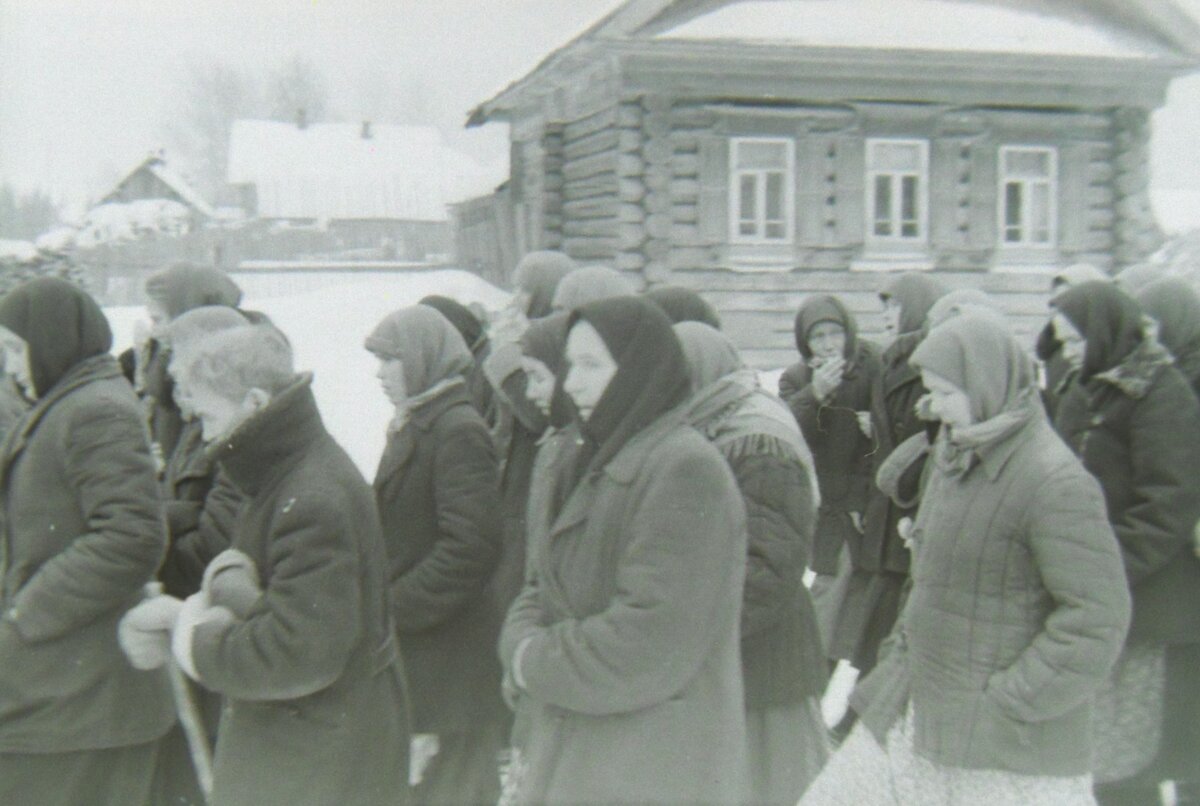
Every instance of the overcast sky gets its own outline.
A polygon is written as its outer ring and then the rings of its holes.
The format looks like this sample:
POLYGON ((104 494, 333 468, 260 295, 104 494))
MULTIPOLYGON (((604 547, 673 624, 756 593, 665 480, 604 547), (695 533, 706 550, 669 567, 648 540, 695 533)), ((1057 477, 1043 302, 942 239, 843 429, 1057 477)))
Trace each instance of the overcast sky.
MULTIPOLYGON (((64 200, 92 196, 164 142, 167 125, 179 109, 179 91, 194 66, 222 63, 262 75, 298 55, 310 60, 327 78, 333 108, 343 119, 387 122, 401 102, 417 108, 455 144, 485 162, 503 161, 507 152, 507 127, 496 125, 463 132, 466 111, 536 64, 545 55, 617 5, 621 0, 0 0, 0 178, 25 189, 41 188, 64 200)), ((1154 180, 1157 185, 1200 190, 1200 163, 1195 154, 1200 125, 1200 76, 1177 81, 1155 121, 1154 180)), ((1182 0, 1199 11, 1200 0, 1182 0)))

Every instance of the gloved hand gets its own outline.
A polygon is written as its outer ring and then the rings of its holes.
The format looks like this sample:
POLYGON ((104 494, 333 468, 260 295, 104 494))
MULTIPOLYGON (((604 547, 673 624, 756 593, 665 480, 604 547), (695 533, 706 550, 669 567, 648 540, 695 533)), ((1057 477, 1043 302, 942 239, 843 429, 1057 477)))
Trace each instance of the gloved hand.
POLYGON ((262 594, 257 567, 252 558, 237 549, 226 549, 216 556, 205 569, 201 590, 207 594, 209 605, 228 608, 237 618, 246 618, 254 604, 262 594))
POLYGON ((133 667, 140 670, 149 670, 161 667, 170 656, 171 633, 184 603, 172 596, 158 595, 139 604, 124 615, 118 625, 118 639, 119 645, 133 667))
POLYGON ((203 624, 215 623, 224 625, 233 624, 237 619, 229 609, 219 606, 211 606, 206 592, 202 590, 183 601, 171 639, 171 649, 182 670, 194 679, 199 680, 192 654, 193 635, 196 629, 203 624))

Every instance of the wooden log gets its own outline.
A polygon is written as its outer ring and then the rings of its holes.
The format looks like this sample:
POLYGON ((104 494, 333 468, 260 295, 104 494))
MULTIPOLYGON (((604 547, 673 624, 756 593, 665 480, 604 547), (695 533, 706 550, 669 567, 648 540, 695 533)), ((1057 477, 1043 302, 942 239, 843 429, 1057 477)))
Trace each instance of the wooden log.
POLYGON ((670 172, 663 165, 650 165, 642 178, 648 190, 658 193, 667 193, 672 179, 670 172))
POLYGON ((1111 185, 1106 184, 1088 185, 1084 193, 1085 204, 1091 207, 1109 207, 1114 203, 1116 196, 1114 189, 1111 185))
POLYGON ((615 195, 623 189, 614 173, 604 173, 578 180, 569 180, 565 182, 562 191, 563 197, 569 201, 608 195, 615 195))
POLYGON ((669 266, 666 262, 659 260, 655 260, 647 263, 641 272, 646 281, 653 283, 662 284, 670 282, 671 272, 669 266))
POLYGON ((712 247, 683 247, 673 246, 668 257, 668 264, 673 270, 682 271, 691 271, 714 268, 716 262, 716 256, 712 247))
POLYGON ((642 124, 642 130, 645 136, 650 137, 665 137, 669 135, 671 130, 671 124, 669 118, 664 115, 655 115, 647 114, 643 117, 642 124))
POLYGON ((672 205, 672 201, 669 194, 661 191, 651 190, 647 195, 643 203, 644 208, 651 214, 663 214, 669 216, 672 205))
POLYGON ((642 224, 630 223, 618 223, 617 228, 617 243, 620 250, 625 251, 632 251, 640 248, 646 243, 647 237, 646 230, 642 224))
POLYGON ((647 163, 656 165, 669 164, 675 152, 671 140, 663 137, 656 137, 644 140, 641 150, 642 156, 647 163))
POLYGON ((621 178, 618 182, 618 196, 622 202, 639 203, 646 195, 647 191, 643 182, 638 178, 621 178))
POLYGON ((621 129, 618 132, 618 150, 622 153, 636 153, 641 149, 642 138, 641 134, 638 130, 621 129))
POLYGON ((641 100, 641 106, 646 112, 651 114, 666 115, 670 113, 674 106, 674 101, 669 95, 644 95, 641 100))
POLYGON ((635 103, 622 102, 617 109, 615 123, 618 126, 624 128, 640 128, 643 115, 640 105, 635 103))
POLYGON ((597 153, 617 150, 620 132, 615 129, 606 129, 567 143, 562 150, 563 157, 569 161, 574 161, 597 153))
POLYGON ((700 159, 698 154, 676 153, 671 158, 671 165, 672 173, 677 177, 682 177, 693 178, 698 176, 700 171, 700 159))
POLYGON ((617 172, 618 176, 629 178, 639 177, 645 172, 645 164, 640 156, 633 154, 619 154, 616 158, 617 172))
POLYGON ((567 219, 562 226, 562 230, 567 237, 611 237, 619 225, 611 218, 604 219, 567 219))
POLYGON ((653 238, 668 239, 672 236, 672 224, 669 214, 659 213, 652 213, 646 217, 644 224, 644 228, 648 235, 653 238))
POLYGON ((699 210, 697 205, 693 203, 672 204, 671 211, 671 218, 673 222, 698 225, 699 217, 699 210))
POLYGON ((563 128, 563 139, 568 142, 578 140, 596 132, 612 128, 617 125, 619 116, 618 108, 610 107, 580 119, 580 120, 567 123, 563 128))
POLYGON ((633 203, 627 203, 623 202, 618 205, 617 213, 617 217, 619 221, 627 223, 642 223, 645 219, 645 211, 641 205, 633 203))
POLYGON ((669 228, 669 238, 672 243, 683 246, 697 246, 703 243, 697 224, 677 223, 673 223, 669 228))
POLYGON ((701 186, 699 180, 688 178, 673 178, 669 183, 669 193, 672 199, 676 202, 694 202, 700 198, 701 186))
POLYGON ((600 237, 565 237, 563 241, 563 247, 566 252, 573 257, 580 260, 610 260, 616 251, 616 239, 600 237))
POLYGON ((670 118, 673 128, 689 128, 699 130, 710 130, 716 119, 715 113, 702 107, 676 104, 670 112, 670 118))
POLYGON ((609 195, 574 201, 568 201, 563 204, 563 211, 569 218, 578 219, 611 218, 616 215, 620 205, 615 196, 609 195))
POLYGON ((1084 222, 1088 230, 1110 229, 1114 226, 1117 216, 1115 209, 1111 206, 1107 207, 1100 207, 1088 208, 1084 214, 1084 222))
POLYGON ((564 167, 562 173, 567 180, 575 180, 587 178, 611 171, 618 165, 617 156, 612 152, 604 152, 568 162, 564 167))
POLYGON ((668 241, 661 239, 651 239, 644 244, 643 250, 648 260, 653 261, 664 261, 668 260, 671 250, 671 246, 668 241))
POLYGON ((624 251, 617 254, 615 260, 615 266, 620 271, 640 271, 646 264, 646 258, 641 252, 633 251, 624 251))
POLYGON ((675 128, 669 136, 669 140, 675 153, 685 153, 689 154, 698 152, 702 133, 691 131, 682 131, 675 128))
POLYGON ((1088 163, 1086 172, 1089 183, 1098 184, 1110 182, 1115 176, 1116 171, 1112 162, 1107 160, 1093 160, 1088 163))

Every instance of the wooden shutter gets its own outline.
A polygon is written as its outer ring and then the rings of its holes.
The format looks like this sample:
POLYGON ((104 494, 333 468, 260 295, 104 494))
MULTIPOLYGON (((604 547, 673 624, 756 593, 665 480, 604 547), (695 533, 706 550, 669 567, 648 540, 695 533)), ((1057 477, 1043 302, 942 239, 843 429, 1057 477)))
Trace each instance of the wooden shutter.
POLYGON ((965 245, 965 234, 960 228, 961 215, 959 205, 963 198, 961 181, 964 170, 970 170, 970 159, 962 160, 963 142, 957 138, 938 138, 932 141, 930 150, 929 189, 929 213, 930 243, 936 249, 952 249, 965 245))
POLYGON ((998 185, 997 173, 998 147, 994 142, 987 138, 976 141, 971 147, 969 175, 970 194, 967 238, 969 246, 974 249, 989 250, 997 247, 998 185))
POLYGON ((699 175, 698 224, 701 238, 705 243, 722 244, 729 240, 729 140, 713 133, 701 137, 699 144, 699 175))
POLYGON ((830 150, 835 148, 835 139, 832 135, 809 133, 800 136, 796 143, 796 239, 799 244, 810 246, 823 246, 832 243, 833 228, 826 225, 835 208, 836 198, 830 199, 835 196, 835 163, 829 156, 830 150))
POLYGON ((1090 155, 1088 145, 1080 143, 1070 143, 1058 148, 1057 207, 1058 245, 1060 252, 1065 253, 1084 251, 1088 250, 1088 215, 1089 201, 1088 186, 1089 182, 1088 173, 1090 155))
POLYGON ((857 245, 863 243, 865 227, 865 138, 860 134, 843 134, 836 137, 836 231, 838 243, 842 245, 857 245))

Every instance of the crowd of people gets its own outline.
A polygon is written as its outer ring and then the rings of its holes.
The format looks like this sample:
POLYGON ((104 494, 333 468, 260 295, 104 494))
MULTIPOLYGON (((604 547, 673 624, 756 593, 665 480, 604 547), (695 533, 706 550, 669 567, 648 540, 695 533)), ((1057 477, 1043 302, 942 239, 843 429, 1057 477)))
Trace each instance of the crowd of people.
POLYGON ((713 307, 692 290, 666 285, 639 292, 621 272, 538 251, 520 261, 511 305, 493 317, 441 295, 388 314, 363 340, 394 413, 372 484, 330 435, 287 337, 263 314, 242 308, 239 288, 211 267, 174 265, 147 280, 150 338, 116 358, 105 314, 87 293, 62 279, 32 279, 0 298, 0 495, 0 802, 38 804, 612 804, 1136 804, 1200 802, 1200 473, 1200 295, 1181 280, 1071 266, 1054 278, 1050 315, 1035 347, 1020 343, 998 302, 979 290, 944 288, 935 274, 901 273, 878 290, 891 343, 863 339, 852 309, 835 295, 807 295, 794 318, 799 361, 782 374, 776 395, 744 361, 713 307), (839 662, 859 670, 845 720, 827 728, 819 702, 839 662))

